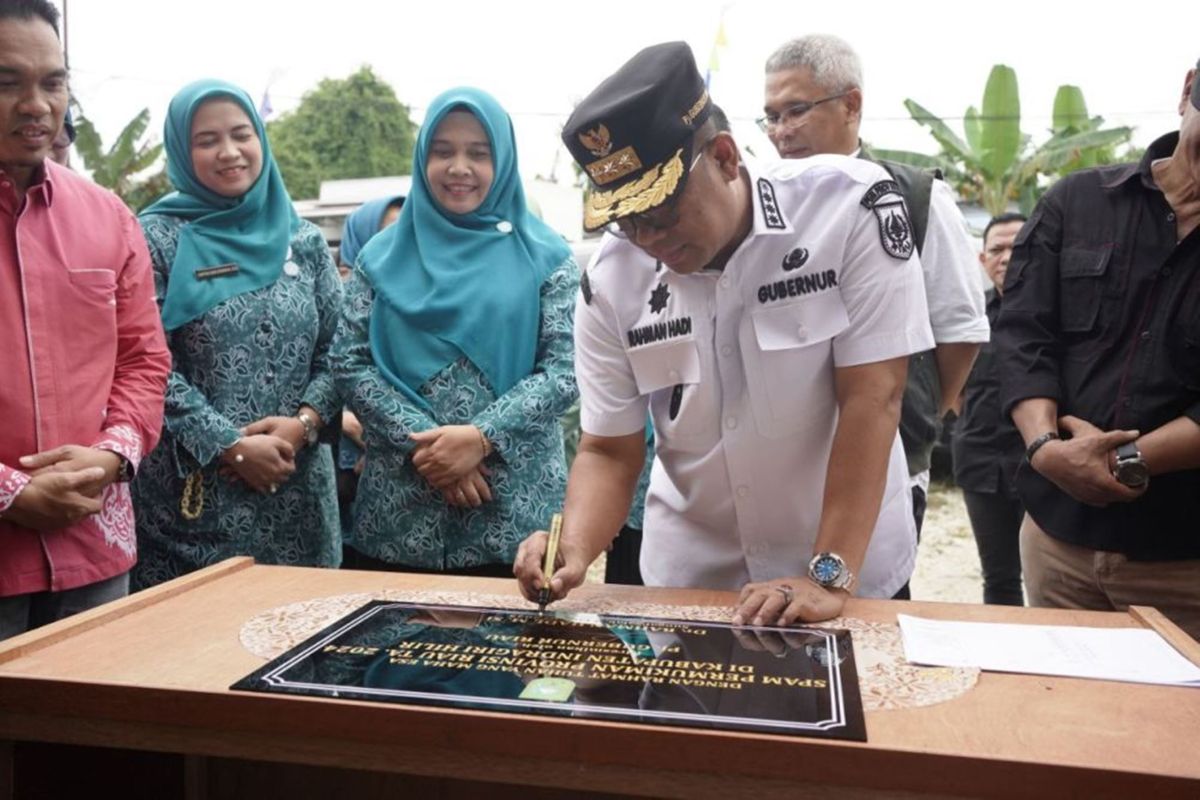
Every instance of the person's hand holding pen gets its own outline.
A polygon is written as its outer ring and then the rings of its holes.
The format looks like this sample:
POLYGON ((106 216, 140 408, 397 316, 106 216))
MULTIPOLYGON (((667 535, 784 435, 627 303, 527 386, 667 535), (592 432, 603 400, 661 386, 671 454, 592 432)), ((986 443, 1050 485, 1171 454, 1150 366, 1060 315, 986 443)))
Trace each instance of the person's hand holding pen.
POLYGON ((522 593, 527 600, 542 604, 542 588, 549 588, 544 603, 564 599, 570 591, 584 582, 589 563, 585 553, 573 547, 570 537, 561 537, 558 544, 554 565, 550 575, 546 574, 546 557, 549 550, 550 533, 546 531, 537 531, 523 541, 518 550, 514 563, 513 571, 522 593))

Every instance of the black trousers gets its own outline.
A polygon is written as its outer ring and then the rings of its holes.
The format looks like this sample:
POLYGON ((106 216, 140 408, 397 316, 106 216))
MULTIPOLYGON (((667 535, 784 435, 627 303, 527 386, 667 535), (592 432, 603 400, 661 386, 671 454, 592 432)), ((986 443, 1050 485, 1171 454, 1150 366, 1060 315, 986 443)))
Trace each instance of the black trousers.
POLYGON ((984 584, 983 589, 983 603, 1020 606, 1024 605, 1019 540, 1019 534, 1024 512, 1020 499, 1001 493, 984 493, 963 489, 963 496, 979 553, 984 584))
POLYGON ((605 584, 644 585, 640 570, 640 552, 642 541, 642 530, 625 526, 624 525, 606 556, 605 584))
MULTIPOLYGON (((916 537, 919 544, 922 525, 927 505, 926 493, 919 485, 914 485, 911 490, 912 496, 914 520, 916 525, 916 537)), ((911 600, 910 582, 906 582, 901 588, 891 599, 898 600, 911 600)))

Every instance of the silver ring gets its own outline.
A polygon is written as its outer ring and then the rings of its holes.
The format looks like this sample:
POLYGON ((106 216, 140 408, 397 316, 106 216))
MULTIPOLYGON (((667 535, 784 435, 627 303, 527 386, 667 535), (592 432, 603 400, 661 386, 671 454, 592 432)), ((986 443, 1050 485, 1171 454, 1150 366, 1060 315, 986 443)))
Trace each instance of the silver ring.
POLYGON ((794 589, 790 585, 782 584, 774 587, 774 589, 782 594, 784 598, 785 606, 790 606, 793 600, 794 594, 794 589))
POLYGON ((274 484, 270 484, 269 490, 271 494, 275 494, 277 491, 278 486, 274 484))

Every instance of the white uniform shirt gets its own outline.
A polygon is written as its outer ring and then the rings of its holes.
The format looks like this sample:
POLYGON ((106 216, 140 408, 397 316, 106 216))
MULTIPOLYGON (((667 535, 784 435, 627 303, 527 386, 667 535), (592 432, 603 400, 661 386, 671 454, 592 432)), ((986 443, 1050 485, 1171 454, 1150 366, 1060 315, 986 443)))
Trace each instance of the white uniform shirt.
MULTIPOLYGON (((576 310, 576 371, 581 393, 581 426, 599 437, 642 432, 648 407, 653 417, 657 449, 646 505, 641 565, 646 584, 737 590, 747 582, 806 574, 821 516, 826 470, 838 415, 833 368, 882 361, 933 347, 918 256, 889 256, 885 220, 901 206, 898 194, 886 191, 871 208, 867 192, 884 189, 891 179, 878 165, 837 155, 748 166, 754 215, 752 229, 722 271, 680 275, 661 266, 627 241, 607 236, 589 267, 576 310)), ((898 434, 892 446, 880 516, 859 578, 858 595, 889 598, 908 580, 915 562, 916 542, 905 463, 898 434)))
POLYGON ((945 181, 934 180, 931 189, 929 213, 921 257, 929 313, 934 339, 937 344, 963 342, 982 343, 988 341, 990 332, 985 310, 985 297, 980 279, 981 269, 962 214, 955 201, 953 191, 945 181))

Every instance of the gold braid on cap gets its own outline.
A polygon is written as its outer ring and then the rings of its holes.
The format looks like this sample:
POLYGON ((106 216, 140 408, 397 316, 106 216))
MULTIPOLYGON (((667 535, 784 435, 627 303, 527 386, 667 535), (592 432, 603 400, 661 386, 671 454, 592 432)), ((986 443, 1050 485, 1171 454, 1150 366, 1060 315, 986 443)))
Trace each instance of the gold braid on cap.
POLYGON ((676 189, 684 172, 681 148, 667 161, 650 169, 640 178, 609 192, 591 191, 586 201, 584 211, 584 227, 590 230, 598 229, 613 220, 646 211, 663 203, 676 189))

